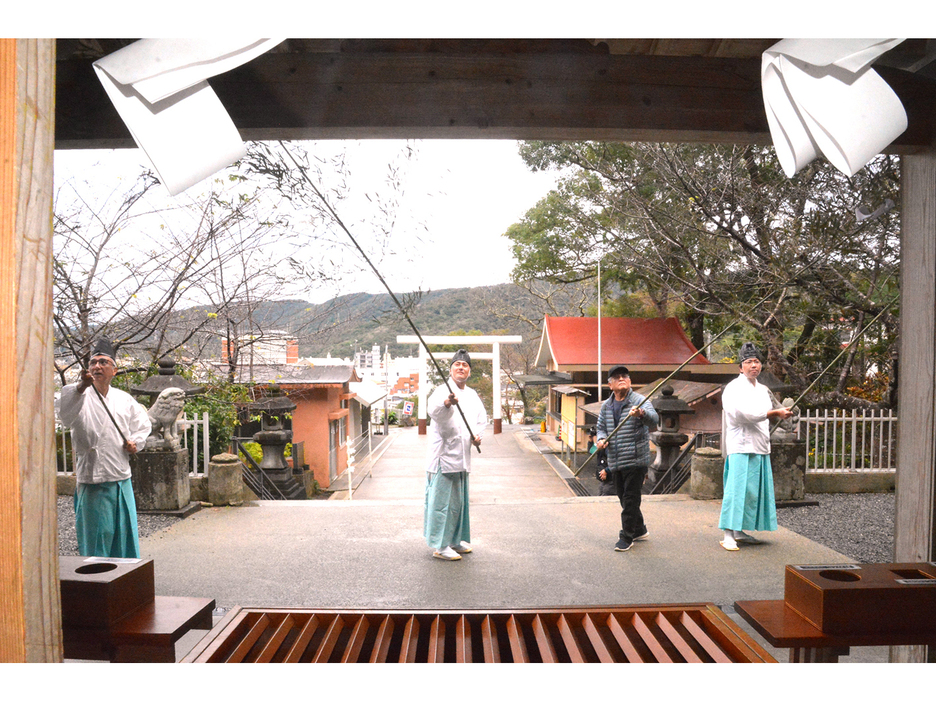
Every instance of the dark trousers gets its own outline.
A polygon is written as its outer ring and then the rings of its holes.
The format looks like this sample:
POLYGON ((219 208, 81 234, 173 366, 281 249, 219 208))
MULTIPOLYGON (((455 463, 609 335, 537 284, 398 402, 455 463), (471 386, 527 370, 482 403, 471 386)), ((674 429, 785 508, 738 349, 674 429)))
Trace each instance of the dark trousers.
POLYGON ((641 488, 647 474, 647 467, 641 467, 616 471, 612 473, 615 491, 622 508, 620 537, 632 542, 635 537, 643 535, 647 531, 640 508, 641 502, 641 488))

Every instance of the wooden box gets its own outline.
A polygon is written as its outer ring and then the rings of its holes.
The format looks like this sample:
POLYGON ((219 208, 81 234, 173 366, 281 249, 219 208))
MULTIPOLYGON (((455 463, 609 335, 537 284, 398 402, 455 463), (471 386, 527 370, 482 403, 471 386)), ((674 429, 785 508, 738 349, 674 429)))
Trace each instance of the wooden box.
POLYGON ((155 600, 153 559, 115 559, 75 556, 60 556, 59 563, 63 627, 82 627, 109 628, 123 617, 155 600))
POLYGON ((785 575, 785 603, 821 631, 828 634, 894 633, 920 633, 936 630, 936 563, 890 563, 876 564, 787 565, 785 575))

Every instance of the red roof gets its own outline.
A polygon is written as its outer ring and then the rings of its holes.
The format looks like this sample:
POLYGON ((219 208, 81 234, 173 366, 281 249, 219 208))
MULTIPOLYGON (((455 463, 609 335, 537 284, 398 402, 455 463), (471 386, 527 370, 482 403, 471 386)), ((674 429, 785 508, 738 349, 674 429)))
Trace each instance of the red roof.
MULTIPOLYGON (((697 351, 687 337, 677 318, 601 318, 601 365, 618 364, 629 366, 651 365, 656 366, 666 365, 679 366, 697 351)), ((591 317, 555 317, 545 316, 544 329, 536 365, 545 365, 548 359, 552 358, 557 367, 598 364, 598 319, 591 317)), ((711 364, 701 353, 691 361, 690 365, 711 364)))

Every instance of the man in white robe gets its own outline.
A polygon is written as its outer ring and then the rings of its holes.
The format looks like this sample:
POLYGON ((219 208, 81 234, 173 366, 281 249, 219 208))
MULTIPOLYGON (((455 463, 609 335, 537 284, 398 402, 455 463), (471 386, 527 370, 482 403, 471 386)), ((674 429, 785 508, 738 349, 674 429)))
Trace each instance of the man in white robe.
POLYGON ((459 560, 462 554, 471 553, 470 535, 468 476, 470 471, 471 453, 474 447, 480 447, 482 433, 488 421, 482 401, 475 391, 465 385, 471 373, 471 359, 463 348, 454 355, 450 366, 451 392, 444 383, 433 391, 427 401, 427 415, 430 419, 426 490, 425 496, 424 533, 427 543, 433 550, 433 557, 445 560, 459 560))
POLYGON ((144 444, 151 430, 151 422, 144 407, 127 393, 110 385, 117 372, 115 350, 108 340, 100 340, 92 352, 88 370, 82 370, 79 382, 63 386, 57 406, 60 421, 71 430, 72 441, 76 452, 76 491, 75 495, 76 529, 80 555, 119 558, 140 558, 136 508, 131 481, 130 455, 136 453, 144 444))
POLYGON ((768 389, 756 380, 762 369, 760 354, 752 342, 745 342, 739 354, 740 376, 726 385, 722 395, 723 415, 723 449, 727 456, 724 471, 724 491, 719 526, 723 531, 722 547, 729 551, 739 551, 738 543, 758 543, 757 539, 747 534, 743 530, 777 530, 775 499, 770 458, 770 419, 786 419, 794 413, 786 407, 774 408, 768 389))

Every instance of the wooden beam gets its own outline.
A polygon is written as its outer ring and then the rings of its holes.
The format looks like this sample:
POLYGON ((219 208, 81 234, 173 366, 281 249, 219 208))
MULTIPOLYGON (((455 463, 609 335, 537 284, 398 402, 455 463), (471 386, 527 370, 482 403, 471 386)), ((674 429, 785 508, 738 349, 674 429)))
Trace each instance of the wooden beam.
POLYGON ((52 177, 53 146, 54 44, 52 40, 0 39, 0 416, 4 417, 8 438, 0 444, 0 596, 0 660, 20 662, 62 661, 62 644, 59 586, 52 384, 48 373, 53 360, 51 327, 52 177))
MULTIPOLYGON (((899 375, 899 411, 894 562, 919 562, 936 560, 936 423, 936 148, 921 154, 901 158, 901 301, 899 375)), ((891 660, 897 662, 920 662, 934 659, 934 652, 927 653, 925 646, 892 648, 891 660)))
MULTIPOLYGON (((581 52, 502 52, 476 53, 435 51, 422 53, 372 52, 270 53, 209 80, 245 140, 361 138, 470 138, 563 140, 576 139, 726 143, 770 143, 760 86, 760 58, 618 55, 581 52)), ((116 148, 134 146, 131 137, 102 89, 89 61, 69 61, 58 64, 56 148, 116 148)), ((902 71, 882 67, 881 72, 900 95, 911 118, 911 126, 895 143, 896 150, 918 147, 933 141, 933 84, 902 71)))

